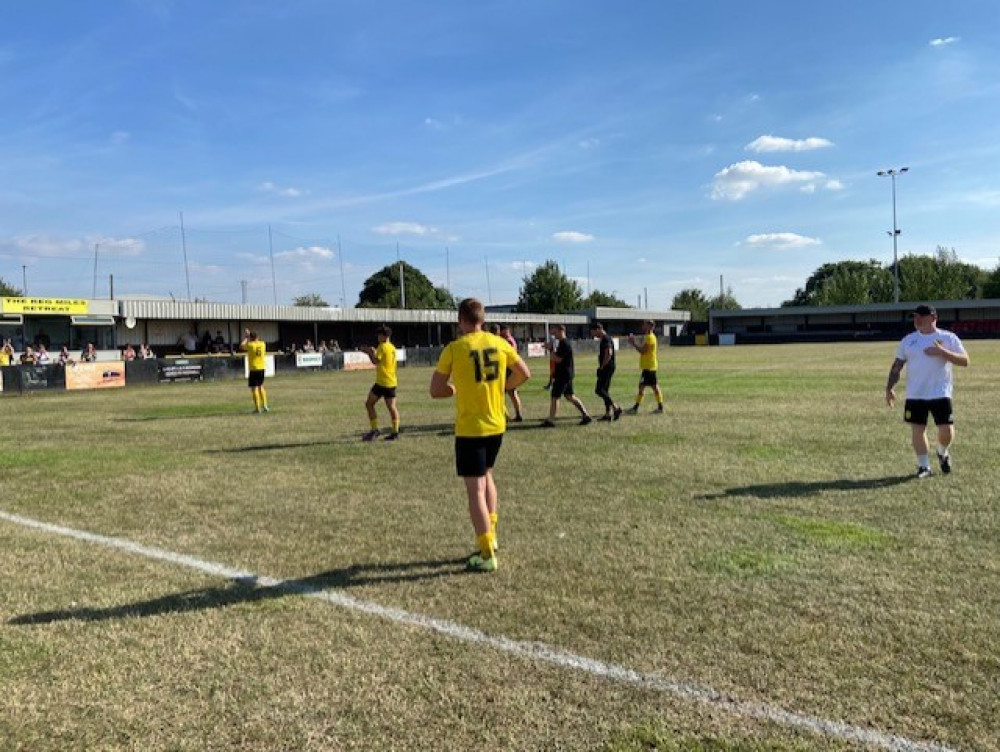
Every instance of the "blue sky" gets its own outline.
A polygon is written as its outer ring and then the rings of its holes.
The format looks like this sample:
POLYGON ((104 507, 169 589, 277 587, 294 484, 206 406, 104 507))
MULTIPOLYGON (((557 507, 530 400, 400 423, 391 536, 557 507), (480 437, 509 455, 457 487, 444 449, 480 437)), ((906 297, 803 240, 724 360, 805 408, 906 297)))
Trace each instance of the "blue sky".
POLYGON ((582 285, 664 309, 679 290, 695 287, 715 295, 722 279, 744 306, 778 306, 823 262, 874 258, 891 263, 892 187, 878 169, 910 167, 896 182, 900 255, 954 247, 960 259, 993 270, 1000 252, 1000 2, 983 1, 679 2, 332 0, 108 0, 97 2, 39 0, 0 5, 0 277, 36 296, 107 296, 113 275, 115 296, 148 294, 236 302, 288 304, 297 294, 318 293, 332 304, 354 304, 364 278, 400 256, 460 296, 474 295, 493 303, 515 302, 524 272, 551 258, 582 285))

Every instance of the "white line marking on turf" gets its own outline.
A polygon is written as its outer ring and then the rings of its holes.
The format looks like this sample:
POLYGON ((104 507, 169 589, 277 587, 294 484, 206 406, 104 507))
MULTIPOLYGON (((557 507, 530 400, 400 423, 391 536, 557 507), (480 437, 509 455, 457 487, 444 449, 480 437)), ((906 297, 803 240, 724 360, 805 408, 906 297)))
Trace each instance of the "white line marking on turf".
POLYGON ((413 626, 439 633, 464 642, 488 646, 505 652, 583 672, 619 683, 668 694, 723 710, 738 716, 773 722, 850 742, 873 745, 897 752, 957 752, 951 748, 936 743, 913 741, 899 736, 844 723, 792 712, 764 704, 732 700, 711 689, 638 672, 618 665, 606 663, 537 643, 519 641, 501 636, 493 636, 457 623, 353 598, 340 592, 316 589, 293 581, 282 581, 162 549, 111 537, 42 522, 0 510, 0 519, 20 526, 165 562, 227 579, 252 579, 263 587, 285 587, 291 592, 319 599, 352 611, 373 615, 395 623, 413 626))

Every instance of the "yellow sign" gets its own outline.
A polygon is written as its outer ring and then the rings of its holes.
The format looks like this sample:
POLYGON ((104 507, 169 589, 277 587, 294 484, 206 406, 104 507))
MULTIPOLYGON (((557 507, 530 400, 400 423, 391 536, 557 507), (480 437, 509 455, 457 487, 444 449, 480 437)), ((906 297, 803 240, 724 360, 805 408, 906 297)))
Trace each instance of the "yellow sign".
POLYGON ((3 312, 8 313, 37 314, 88 314, 89 304, 86 299, 42 298, 20 297, 5 297, 2 299, 3 305, 3 312))

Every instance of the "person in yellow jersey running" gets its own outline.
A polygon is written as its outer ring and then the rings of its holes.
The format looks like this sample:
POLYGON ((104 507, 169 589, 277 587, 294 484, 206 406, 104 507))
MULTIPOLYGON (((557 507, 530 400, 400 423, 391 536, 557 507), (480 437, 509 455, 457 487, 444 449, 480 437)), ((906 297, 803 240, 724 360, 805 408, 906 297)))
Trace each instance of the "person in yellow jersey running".
POLYGON ((642 324, 642 335, 640 339, 629 333, 628 338, 629 344, 640 353, 640 363, 641 375, 635 403, 627 412, 631 414, 637 414, 644 397, 645 387, 651 387, 655 395, 658 405, 653 412, 658 413, 664 413, 663 396, 657 381, 658 360, 657 355, 657 341, 655 333, 655 323, 651 320, 645 320, 642 324))
POLYGON ((246 352, 248 372, 248 385, 251 390, 255 413, 269 412, 266 391, 263 386, 266 366, 266 343, 258 339, 257 333, 247 328, 240 344, 240 350, 246 352))
POLYGON ((376 377, 365 404, 371 429, 362 436, 362 440, 368 442, 377 439, 381 434, 378 428, 378 422, 375 406, 380 399, 384 400, 389 412, 391 421, 391 430, 384 440, 391 441, 398 439, 399 435, 400 418, 396 403, 397 377, 397 360, 396 349, 391 342, 391 328, 383 325, 377 331, 379 345, 375 348, 369 347, 362 348, 376 368, 376 377))
POLYGON ((498 519, 498 495, 493 475, 493 470, 506 428, 505 391, 517 388, 530 378, 530 370, 507 340, 482 330, 485 314, 483 303, 468 297, 459 304, 458 319, 461 336, 447 345, 442 352, 430 383, 430 396, 436 399, 456 398, 455 449, 457 475, 463 478, 468 498, 468 507, 479 551, 468 559, 469 570, 488 572, 497 570, 496 528, 498 519))

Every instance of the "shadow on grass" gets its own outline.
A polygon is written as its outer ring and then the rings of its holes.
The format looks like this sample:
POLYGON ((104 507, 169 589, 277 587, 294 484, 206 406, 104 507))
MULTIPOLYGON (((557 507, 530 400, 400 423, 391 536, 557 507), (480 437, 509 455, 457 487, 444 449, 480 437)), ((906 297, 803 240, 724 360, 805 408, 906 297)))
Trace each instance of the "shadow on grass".
POLYGON ((749 496, 758 498, 797 497, 811 496, 827 491, 845 491, 872 490, 900 485, 915 479, 915 475, 908 474, 899 476, 889 476, 881 478, 855 479, 837 479, 826 481, 804 482, 794 481, 782 483, 766 484, 729 488, 719 493, 703 495, 696 498, 703 500, 715 500, 740 496, 749 496))
POLYGON ((80 607, 28 614, 11 618, 8 623, 14 625, 37 625, 68 621, 98 622, 119 619, 183 613, 223 608, 244 603, 253 603, 293 596, 308 596, 327 591, 377 584, 405 582, 435 578, 466 573, 466 557, 461 558, 408 562, 358 565, 332 570, 303 578, 283 581, 272 585, 259 586, 255 577, 231 579, 227 586, 205 588, 176 593, 149 600, 103 608, 80 607))
POLYGON ((301 442, 273 443, 256 445, 203 450, 207 454, 218 454, 239 453, 261 451, 270 451, 290 449, 295 449, 319 446, 331 446, 339 444, 354 443, 354 441, 340 440, 332 440, 301 442))

